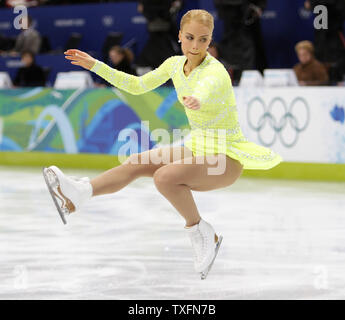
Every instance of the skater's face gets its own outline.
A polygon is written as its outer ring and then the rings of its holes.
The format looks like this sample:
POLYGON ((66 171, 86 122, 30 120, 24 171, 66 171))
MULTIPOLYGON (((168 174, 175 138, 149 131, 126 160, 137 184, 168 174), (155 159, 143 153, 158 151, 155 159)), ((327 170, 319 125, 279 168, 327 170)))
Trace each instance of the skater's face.
POLYGON ((206 26, 195 21, 190 22, 185 24, 182 29, 179 33, 179 39, 181 42, 181 48, 184 55, 188 58, 194 60, 194 59, 203 58, 205 55, 208 47, 212 39, 212 31, 206 26))
POLYGON ((298 58, 301 64, 306 64, 310 62, 312 58, 312 54, 306 49, 302 48, 297 51, 298 58))

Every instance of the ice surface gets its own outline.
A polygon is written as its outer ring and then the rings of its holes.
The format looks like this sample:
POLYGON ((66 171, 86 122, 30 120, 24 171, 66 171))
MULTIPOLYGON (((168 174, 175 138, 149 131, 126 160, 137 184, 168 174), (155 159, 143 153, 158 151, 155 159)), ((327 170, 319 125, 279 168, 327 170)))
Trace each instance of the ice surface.
MULTIPOLYGON (((67 225, 63 225, 47 190, 40 168, 0 167, 0 299, 345 299, 345 183, 290 181, 241 178, 232 186, 209 192, 194 192, 195 199, 202 217, 213 225, 224 237, 218 256, 207 279, 203 281, 193 269, 191 246, 183 228, 184 222, 172 206, 156 189, 151 178, 140 178, 117 193, 93 198, 82 212, 70 216, 67 225)), ((68 169, 63 171, 70 175, 95 177, 101 171, 85 171, 68 169)))

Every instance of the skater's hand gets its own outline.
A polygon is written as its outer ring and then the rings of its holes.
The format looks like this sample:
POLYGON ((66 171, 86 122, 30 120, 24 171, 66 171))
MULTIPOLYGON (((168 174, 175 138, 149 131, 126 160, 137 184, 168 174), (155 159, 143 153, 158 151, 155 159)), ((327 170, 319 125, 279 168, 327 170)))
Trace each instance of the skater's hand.
POLYGON ((89 70, 95 65, 96 61, 96 59, 95 59, 88 54, 82 51, 75 49, 70 49, 64 52, 65 56, 66 59, 71 60, 71 64, 78 65, 88 70, 89 70))
POLYGON ((196 110, 200 108, 200 103, 198 99, 193 96, 183 96, 183 104, 188 108, 193 109, 191 110, 196 110))

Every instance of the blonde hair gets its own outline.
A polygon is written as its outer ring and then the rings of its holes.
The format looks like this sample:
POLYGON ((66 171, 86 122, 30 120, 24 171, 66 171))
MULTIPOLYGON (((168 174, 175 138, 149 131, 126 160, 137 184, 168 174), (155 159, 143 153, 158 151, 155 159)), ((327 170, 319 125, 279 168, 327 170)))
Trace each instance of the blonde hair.
POLYGON ((210 28, 212 34, 214 27, 214 19, 212 15, 207 11, 202 9, 194 9, 186 12, 183 16, 180 22, 180 29, 182 30, 184 25, 192 21, 195 21, 200 23, 209 28, 210 28))
POLYGON ((307 40, 303 41, 301 41, 296 44, 295 46, 295 50, 297 53, 300 49, 304 49, 307 50, 310 54, 314 55, 314 47, 313 43, 307 40))

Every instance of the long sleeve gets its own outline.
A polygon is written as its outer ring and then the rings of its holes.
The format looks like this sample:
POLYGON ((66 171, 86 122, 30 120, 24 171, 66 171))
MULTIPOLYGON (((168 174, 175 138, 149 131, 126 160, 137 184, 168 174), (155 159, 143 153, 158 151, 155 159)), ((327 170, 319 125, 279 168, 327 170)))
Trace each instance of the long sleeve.
POLYGON ((137 76, 131 75, 126 73, 112 68, 102 62, 97 60, 91 71, 95 73, 106 80, 113 85, 118 88, 126 91, 134 95, 137 95, 145 93, 154 89, 166 82, 170 77, 170 69, 173 62, 174 57, 170 57, 163 62, 159 67, 141 76, 137 76))

